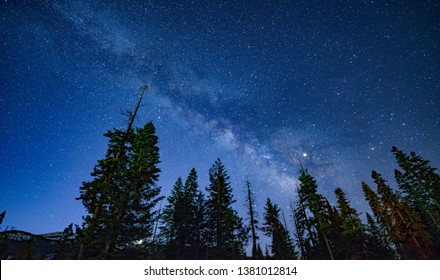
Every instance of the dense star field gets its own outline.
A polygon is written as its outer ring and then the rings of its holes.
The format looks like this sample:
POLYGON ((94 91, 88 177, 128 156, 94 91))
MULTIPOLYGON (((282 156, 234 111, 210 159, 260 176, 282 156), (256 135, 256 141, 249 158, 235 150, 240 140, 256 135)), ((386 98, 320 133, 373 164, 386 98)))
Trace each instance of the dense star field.
POLYGON ((257 211, 261 213, 268 196, 290 215, 289 200, 296 200, 295 190, 301 162, 317 180, 319 191, 334 202, 333 188, 342 187, 354 207, 365 213, 368 209, 361 190, 361 181, 371 182, 371 170, 377 170, 394 186, 393 171, 397 166, 390 150, 393 145, 406 152, 414 151, 440 168, 440 7, 436 1, 291 1, 105 1, 1 1, 0 9, 0 211, 8 211, 2 225, 36 233, 43 233, 63 230, 70 223, 81 224, 85 209, 77 198, 82 181, 90 180, 90 173, 107 148, 107 139, 102 135, 109 129, 126 127, 127 118, 119 112, 123 109, 133 109, 137 101, 139 85, 150 84, 135 125, 142 126, 151 119, 156 127, 161 157, 159 186, 166 197, 179 176, 185 178, 193 166, 198 170, 200 187, 208 186, 208 170, 217 158, 221 158, 230 177, 236 201, 234 207, 245 216, 246 177, 250 182, 255 193, 257 211))

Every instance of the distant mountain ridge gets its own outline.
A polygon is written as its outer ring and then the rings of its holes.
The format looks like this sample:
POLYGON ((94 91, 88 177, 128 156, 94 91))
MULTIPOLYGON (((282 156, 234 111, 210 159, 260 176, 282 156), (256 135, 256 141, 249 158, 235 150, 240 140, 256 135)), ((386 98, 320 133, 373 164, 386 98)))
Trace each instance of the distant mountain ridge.
POLYGON ((29 232, 18 230, 9 230, 0 232, 0 259, 54 259, 57 251, 58 251, 64 246, 66 242, 72 241, 77 237, 73 235, 68 236, 65 232, 55 232, 43 234, 34 234, 29 232))

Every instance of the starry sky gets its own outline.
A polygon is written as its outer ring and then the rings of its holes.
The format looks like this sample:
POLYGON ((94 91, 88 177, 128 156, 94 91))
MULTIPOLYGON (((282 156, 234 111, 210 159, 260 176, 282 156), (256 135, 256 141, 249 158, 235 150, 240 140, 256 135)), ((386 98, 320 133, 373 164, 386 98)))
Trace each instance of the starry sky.
POLYGON ((111 128, 125 129, 126 119, 120 111, 134 108, 140 84, 148 83, 150 87, 138 116, 137 126, 152 120, 156 127, 161 154, 160 181, 163 195, 168 195, 178 176, 186 177, 193 166, 198 170, 201 188, 208 186, 208 170, 217 158, 221 158, 230 176, 236 202, 234 206, 244 217, 245 179, 250 179, 256 197, 257 211, 262 215, 264 202, 268 196, 289 215, 289 200, 294 199, 300 161, 317 180, 320 192, 334 202, 333 188, 342 187, 354 207, 364 213, 368 210, 361 191, 361 180, 370 183, 371 170, 377 170, 393 185, 393 169, 397 168, 390 150, 393 144, 406 152, 414 151, 440 168, 440 9, 438 1, 258 1, 17 1, 9 0, 0 2, 0 211, 7 210, 2 229, 7 226, 35 233, 43 233, 63 230, 70 223, 81 224, 85 210, 78 198, 81 182, 89 180, 93 165, 106 154, 107 139, 102 135, 111 128))

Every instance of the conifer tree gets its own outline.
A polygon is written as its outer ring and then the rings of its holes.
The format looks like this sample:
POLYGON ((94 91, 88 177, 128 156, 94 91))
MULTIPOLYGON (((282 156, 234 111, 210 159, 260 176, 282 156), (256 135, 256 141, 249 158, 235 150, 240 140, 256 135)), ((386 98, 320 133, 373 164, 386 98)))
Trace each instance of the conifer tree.
POLYGON ((207 248, 209 243, 208 236, 208 222, 207 209, 205 195, 200 191, 198 191, 195 202, 194 223, 192 228, 193 236, 193 248, 192 253, 193 251, 192 259, 207 259, 207 248))
POLYGON ((436 168, 434 168, 429 165, 429 161, 423 159, 412 151, 409 156, 405 154, 394 146, 392 149, 401 170, 395 170, 395 178, 403 199, 405 199, 412 207, 416 211, 420 214, 422 221, 435 241, 435 246, 440 253, 440 177, 436 172, 436 168))
POLYGON ((89 182, 84 182, 80 189, 80 198, 88 213, 84 218, 83 228, 79 233, 81 247, 78 255, 79 259, 83 258, 85 253, 89 253, 88 257, 94 258, 99 257, 105 259, 111 251, 114 255, 116 251, 132 246, 135 242, 144 241, 151 236, 155 213, 154 208, 158 201, 163 198, 159 196, 160 188, 156 186, 160 170, 157 166, 159 162, 159 149, 157 145, 158 139, 156 135, 154 126, 151 122, 146 124, 143 128, 133 128, 134 120, 141 103, 146 87, 141 87, 141 95, 134 111, 130 116, 128 127, 125 131, 115 129, 105 134, 109 139, 109 145, 104 160, 99 160, 91 175, 95 178, 89 182))
POLYGON ((197 175, 196 169, 192 168, 184 185, 180 177, 174 186, 171 194, 168 198, 169 203, 165 208, 162 215, 163 225, 161 229, 161 233, 168 247, 166 254, 168 259, 195 259, 200 258, 201 250, 205 244, 205 236, 204 229, 206 222, 205 223, 204 195, 198 190, 197 175))
MULTIPOLYGON (((158 202, 164 198, 160 194, 161 188, 155 185, 159 177, 160 169, 156 166, 160 163, 159 158, 158 138, 155 132, 155 127, 150 121, 142 128, 136 128, 134 138, 130 145, 128 152, 129 159, 125 179, 122 190, 121 203, 114 213, 116 218, 115 220, 116 224, 121 226, 121 230, 117 229, 114 231, 115 241, 118 246, 127 245, 140 240, 145 241, 152 236, 154 222, 157 212, 155 209, 158 202)), ((109 246, 112 244, 105 244, 109 246)))
POLYGON ((388 236, 386 236, 385 231, 379 227, 377 221, 368 213, 366 213, 367 222, 365 240, 365 259, 380 259, 384 260, 391 259, 396 259, 396 254, 390 244, 388 236))
MULTIPOLYGON (((377 249, 375 245, 383 247, 385 252, 389 251, 393 259, 398 258, 398 254, 397 250, 396 245, 391 236, 391 228, 387 221, 387 213, 385 208, 383 207, 380 196, 374 191, 372 189, 369 185, 362 181, 362 189, 365 197, 372 211, 374 218, 367 213, 368 229, 369 235, 370 249, 375 252, 369 255, 378 255, 378 259, 381 259, 382 254, 378 253, 377 249)), ((387 254, 386 253, 384 257, 385 259, 387 254)))
POLYGON ((272 259, 291 259, 295 258, 294 248, 293 247, 289 237, 287 231, 280 220, 280 211, 279 206, 275 204, 268 198, 266 202, 264 216, 264 222, 262 230, 268 236, 272 238, 271 250, 272 254, 272 259))
POLYGON ((238 259, 245 257, 244 246, 247 241, 247 231, 243 224, 242 220, 231 206, 235 201, 233 198, 232 189, 230 185, 229 178, 221 160, 218 158, 209 171, 210 186, 205 189, 208 193, 207 202, 208 227, 209 243, 211 248, 210 257, 216 259, 238 259))
POLYGON ((300 259, 308 259, 311 250, 314 246, 312 241, 314 237, 312 236, 313 234, 305 210, 302 203, 298 199, 297 206, 298 207, 294 207, 291 201, 290 204, 292 211, 292 215, 296 231, 294 235, 296 237, 296 241, 300 250, 300 259))
POLYGON ((364 248, 365 236, 364 227, 359 217, 357 210, 351 207, 350 203, 347 199, 345 194, 341 188, 336 188, 334 192, 337 198, 337 211, 334 211, 336 214, 339 221, 337 223, 339 227, 339 233, 337 237, 339 250, 338 251, 338 258, 343 259, 354 259, 365 258, 365 252, 364 248))
POLYGON ((377 186, 377 194, 367 185, 364 182, 363 189, 366 197, 379 224, 387 234, 393 243, 399 258, 408 259, 423 259, 432 257, 432 238, 425 228, 417 212, 404 200, 394 191, 387 184, 380 174, 373 170, 372 177, 377 186))
POLYGON ((348 236, 355 236, 360 234, 363 232, 363 228, 362 223, 359 217, 357 210, 351 207, 350 203, 347 199, 345 194, 341 188, 336 188, 334 192, 337 198, 337 209, 342 220, 341 225, 344 233, 348 236))
POLYGON ((161 217, 163 222, 163 226, 161 228, 161 235, 167 245, 166 252, 166 258, 171 259, 179 259, 181 256, 181 251, 184 246, 182 239, 182 235, 181 228, 182 225, 181 220, 184 213, 184 188, 183 183, 181 178, 179 177, 174 185, 170 195, 167 199, 168 203, 163 210, 161 217))
POLYGON ((281 213, 283 220, 283 224, 285 231, 285 238, 287 241, 287 247, 290 248, 288 251, 290 254, 289 259, 298 259, 298 255, 295 248, 294 242, 290 234, 284 212, 281 208, 281 213))
POLYGON ((185 211, 187 223, 183 230, 187 233, 187 246, 189 247, 186 251, 186 258, 195 259, 200 259, 202 255, 202 251, 206 244, 206 204, 204 194, 199 190, 197 170, 194 167, 190 172, 185 182, 184 195, 186 207, 185 211))
POLYGON ((317 193, 317 186, 316 182, 306 169, 301 168, 299 177, 300 185, 298 189, 298 203, 295 213, 296 225, 303 223, 307 226, 299 229, 300 234, 304 234, 301 238, 304 244, 299 246, 305 247, 307 255, 307 258, 330 259, 334 259, 335 258, 330 238, 331 228, 331 223, 330 216, 332 208, 325 197, 317 193))
POLYGON ((431 206, 435 207, 438 212, 440 209, 440 175, 436 171, 437 169, 430 166, 429 161, 422 158, 412 151, 409 156, 405 154, 400 150, 392 146, 392 150, 400 167, 403 171, 396 170, 396 179, 399 186, 410 199, 414 203, 426 203, 431 206))

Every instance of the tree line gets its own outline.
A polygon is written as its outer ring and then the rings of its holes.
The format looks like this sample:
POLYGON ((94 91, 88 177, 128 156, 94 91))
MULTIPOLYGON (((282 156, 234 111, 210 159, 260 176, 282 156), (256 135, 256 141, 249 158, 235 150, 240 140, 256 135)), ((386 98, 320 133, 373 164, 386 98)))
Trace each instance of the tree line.
POLYGON ((245 181, 247 217, 244 221, 233 207, 234 201, 230 179, 221 159, 217 159, 209 170, 209 184, 204 193, 199 186, 197 171, 192 168, 186 179, 178 178, 163 208, 158 206, 164 197, 160 195, 160 188, 156 185, 159 175, 159 151, 154 126, 150 121, 143 128, 129 129, 125 131, 115 130, 106 134, 109 139, 109 145, 106 157, 98 162, 92 174, 93 180, 82 184, 80 198, 89 213, 84 219, 84 224, 77 229, 80 250, 77 258, 96 259, 140 258, 145 259, 377 259, 438 259, 440 255, 440 177, 430 163, 414 153, 407 154, 393 146, 392 151, 400 168, 394 172, 398 188, 394 189, 375 170, 371 174, 375 187, 362 182, 361 189, 371 209, 363 219, 358 211, 352 207, 341 187, 335 189, 336 204, 332 205, 326 197, 319 193, 316 179, 303 167, 299 170, 298 185, 292 187, 292 193, 297 192, 297 200, 292 203, 287 217, 276 203, 267 197, 260 224, 250 181, 245 181), (270 243, 262 249, 259 237, 261 233, 269 237, 270 243), (251 256, 246 256, 246 248, 250 243, 252 247, 251 256), (286 219, 294 222, 293 228, 287 225, 286 219))
POLYGON ((337 199, 337 206, 332 206, 325 197, 318 193, 316 181, 303 167, 300 171, 298 193, 298 198, 292 214, 295 222, 295 238, 300 251, 301 258, 306 259, 438 259, 440 255, 440 210, 439 205, 440 176, 436 173, 436 169, 430 166, 429 162, 412 152, 408 155, 395 147, 391 148, 401 170, 395 169, 395 177, 397 184, 397 189, 393 189, 378 172, 372 171, 371 176, 375 185, 375 189, 363 181, 361 185, 364 196, 370 206, 371 212, 366 214, 366 223, 363 223, 359 213, 350 204, 341 188, 336 188, 334 192, 337 199))
MULTIPOLYGON (((72 225, 65 229, 66 242, 61 242, 57 249, 55 258, 66 259, 295 259, 438 259, 440 255, 440 177, 430 163, 414 153, 407 154, 393 146, 392 151, 399 166, 395 171, 397 188, 392 188, 378 172, 372 170, 373 187, 362 181, 361 189, 371 209, 364 217, 352 206, 341 188, 335 188, 336 205, 332 205, 326 197, 318 192, 317 182, 303 165, 299 171, 297 186, 292 186, 292 194, 297 194, 297 200, 291 202, 290 213, 285 214, 275 202, 267 197, 260 222, 250 180, 245 181, 247 218, 240 217, 232 205, 236 202, 228 173, 221 159, 217 159, 209 170, 209 185, 203 191, 199 185, 197 171, 193 167, 186 178, 178 178, 167 198, 161 195, 161 189, 157 184, 160 172, 158 166, 160 162, 158 140, 153 123, 149 122, 142 127, 134 127, 134 121, 145 91, 144 87, 134 111, 130 113, 127 128, 108 131, 105 135, 108 139, 108 147, 105 157, 96 164, 91 174, 92 180, 81 183, 79 199, 83 204, 87 213, 83 218, 83 224, 75 229, 75 239, 68 239, 74 232, 72 225), (260 234, 267 236, 270 242, 261 247, 260 234), (287 220, 293 221, 294 227, 288 226, 287 220), (245 252, 249 245, 250 255, 245 252)), ((4 217, 4 211, 0 216, 0 224, 4 217)))
POLYGON ((80 247, 79 258, 93 259, 97 258, 218 259, 438 259, 440 251, 440 178, 429 162, 412 152, 408 155, 393 146, 392 151, 400 168, 394 171, 398 189, 393 189, 376 170, 371 174, 375 187, 362 182, 361 189, 371 209, 363 219, 358 211, 351 206, 342 188, 335 188, 336 205, 332 205, 327 198, 318 192, 318 185, 312 175, 303 167, 299 170, 298 185, 292 187, 292 193, 297 192, 297 200, 291 204, 287 219, 294 221, 294 227, 288 227, 284 213, 276 203, 267 197, 260 224, 250 181, 245 181, 247 217, 244 221, 233 207, 235 201, 229 176, 221 159, 217 159, 209 170, 209 184, 204 193, 200 188, 196 169, 191 170, 186 179, 178 178, 166 200, 165 207, 158 207, 161 200, 160 189, 156 184, 159 176, 159 151, 154 126, 150 121, 144 127, 125 131, 115 130, 106 134, 109 139, 109 146, 106 157, 99 161, 92 174, 95 179, 82 185, 80 198, 89 213, 84 219, 84 223, 77 231, 80 247), (270 242, 262 250, 259 237, 260 232, 269 237, 270 242), (246 256, 246 250, 248 244, 252 246, 251 256, 246 256))

